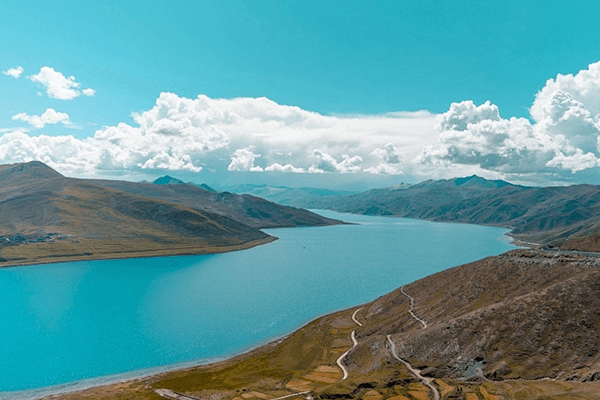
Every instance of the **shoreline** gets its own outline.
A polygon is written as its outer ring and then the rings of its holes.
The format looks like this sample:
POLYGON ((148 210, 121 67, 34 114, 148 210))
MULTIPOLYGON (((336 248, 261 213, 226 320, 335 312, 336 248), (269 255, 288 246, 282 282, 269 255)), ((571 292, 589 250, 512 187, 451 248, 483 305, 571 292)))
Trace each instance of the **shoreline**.
POLYGON ((275 236, 269 235, 265 238, 252 240, 244 243, 218 247, 193 245, 177 248, 169 247, 146 250, 120 250, 108 253, 86 254, 79 254, 60 256, 53 256, 19 260, 8 260, 0 263, 0 269, 5 268, 11 268, 44 264, 51 264, 69 262, 92 261, 124 259, 179 256, 196 255, 206 255, 226 253, 236 251, 249 249, 254 247, 271 243, 279 239, 275 236))
POLYGON ((223 367, 240 362, 277 346, 300 330, 321 319, 351 310, 362 305, 358 305, 330 312, 316 317, 282 335, 274 337, 224 356, 210 359, 200 359, 121 373, 86 379, 32 389, 13 391, 0 391, 0 400, 48 400, 56 398, 60 398, 64 395, 71 395, 93 389, 100 389, 117 385, 130 384, 156 379, 169 374, 180 374, 205 369, 213 369, 223 367))
MULTIPOLYGON (((175 374, 217 368, 239 362, 268 350, 308 325, 328 315, 343 312, 357 306, 352 306, 312 318, 303 324, 280 336, 276 336, 238 351, 215 359, 197 360, 164 366, 128 372, 121 374, 111 375, 67 383, 41 388, 10 392, 0 392, 0 398, 17 399, 48 399, 71 395, 91 389, 98 389, 123 384, 129 385, 152 379, 157 379, 168 374, 175 374)), ((222 251, 215 252, 195 253, 182 254, 176 250, 171 250, 172 254, 165 254, 173 256, 197 254, 214 254, 246 249, 276 241, 277 237, 269 235, 265 238, 252 241, 239 245, 222 247, 222 251)), ((136 254, 120 255, 116 257, 95 258, 95 260, 104 259, 114 259, 137 258, 159 256, 166 256, 162 254, 141 255, 138 251, 136 254)), ((92 261, 91 257, 77 260, 66 260, 62 259, 51 261, 55 263, 67 261, 92 261)), ((43 260, 37 262, 22 265, 31 265, 48 263, 43 260)))
MULTIPOLYGON (((186 367, 181 364, 175 365, 168 369, 158 372, 152 372, 145 370, 150 374, 143 374, 133 377, 125 379, 119 379, 101 384, 69 388, 69 389, 52 393, 39 394, 44 397, 18 397, 17 392, 6 400, 21 399, 25 400, 44 399, 63 399, 67 400, 81 398, 78 396, 88 396, 102 398, 101 394, 110 393, 135 393, 144 387, 153 391, 164 386, 154 386, 153 382, 162 382, 183 379, 193 374, 215 375, 223 372, 236 364, 243 363, 254 358, 270 357, 274 354, 270 351, 289 341, 299 341, 298 335, 303 328, 312 326, 312 330, 321 321, 337 314, 347 314, 348 318, 350 311, 356 309, 359 305, 332 312, 313 319, 307 323, 293 330, 292 332, 273 339, 263 344, 259 344, 253 348, 242 350, 238 353, 226 356, 222 359, 209 360, 205 363, 200 363, 186 367)), ((236 390, 228 388, 218 389, 210 388, 208 392, 218 390, 234 392, 236 390)), ((0 399, 4 395, 10 395, 12 392, 0 392, 0 399)), ((363 303, 363 306, 374 303, 377 299, 363 303)), ((245 388, 248 383, 244 383, 241 387, 245 388)), ((392 291, 384 296, 391 295, 392 291)), ((293 347, 297 349, 297 344, 293 347)))

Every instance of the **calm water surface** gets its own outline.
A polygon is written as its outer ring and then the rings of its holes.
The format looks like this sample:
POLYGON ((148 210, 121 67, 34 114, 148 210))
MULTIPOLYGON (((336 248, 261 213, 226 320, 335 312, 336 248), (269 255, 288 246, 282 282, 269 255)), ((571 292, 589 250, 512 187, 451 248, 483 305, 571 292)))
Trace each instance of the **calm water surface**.
POLYGON ((266 231, 281 239, 273 243, 242 251, 216 255, 169 257, 65 263, 0 269, 0 393, 0 398, 9 397, 9 392, 38 388, 135 371, 227 356, 288 333, 320 315, 370 301, 402 285, 447 268, 513 249, 503 229, 460 224, 442 224, 416 220, 360 216, 320 211, 324 215, 361 224, 329 227, 280 229, 266 231))

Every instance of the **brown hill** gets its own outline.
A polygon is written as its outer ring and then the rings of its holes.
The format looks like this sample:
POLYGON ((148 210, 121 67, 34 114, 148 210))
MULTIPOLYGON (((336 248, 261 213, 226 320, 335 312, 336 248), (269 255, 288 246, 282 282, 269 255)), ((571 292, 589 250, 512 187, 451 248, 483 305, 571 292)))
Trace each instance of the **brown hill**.
POLYGON ((282 227, 304 225, 323 225, 340 223, 303 210, 281 206, 248 196, 224 195, 221 202, 211 199, 212 193, 190 185, 154 185, 67 178, 40 162, 0 166, 0 266, 70 260, 175 254, 198 254, 234 250, 268 242, 275 239, 258 230, 259 227, 282 227), (166 186, 183 188, 179 191, 170 189, 160 190, 166 186))
POLYGON ((261 229, 267 228, 328 225, 341 222, 328 219, 303 209, 279 205, 260 198, 248 195, 238 195, 227 192, 214 192, 192 184, 160 185, 144 183, 134 183, 125 181, 103 180, 94 180, 93 183, 100 186, 109 188, 162 201, 168 201, 200 210, 228 216, 247 225, 261 229))
POLYGON ((399 289, 370 304, 364 314, 371 328, 363 333, 365 344, 381 335, 391 334, 398 344, 398 354, 428 369, 430 375, 442 378, 468 378, 480 374, 492 380, 550 378, 588 380, 595 374, 600 375, 600 303, 597 293, 600 288, 600 258, 529 250, 517 250, 505 254, 444 271, 404 287, 404 291, 415 298, 415 313, 428 323, 427 329, 406 313, 399 315, 395 304, 406 302, 407 298, 399 289))

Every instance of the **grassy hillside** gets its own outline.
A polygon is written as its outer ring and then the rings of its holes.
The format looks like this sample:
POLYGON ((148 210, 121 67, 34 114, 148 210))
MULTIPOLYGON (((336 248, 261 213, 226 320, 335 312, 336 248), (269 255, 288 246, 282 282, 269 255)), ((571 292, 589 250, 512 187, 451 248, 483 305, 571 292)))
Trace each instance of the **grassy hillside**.
POLYGON ((208 212, 225 215, 246 225, 261 229, 268 228, 329 225, 341 222, 325 218, 303 209, 279 205, 258 197, 247 195, 239 195, 227 192, 217 192, 209 190, 190 184, 159 184, 135 183, 123 181, 94 180, 93 184, 162 201, 166 201, 208 212))

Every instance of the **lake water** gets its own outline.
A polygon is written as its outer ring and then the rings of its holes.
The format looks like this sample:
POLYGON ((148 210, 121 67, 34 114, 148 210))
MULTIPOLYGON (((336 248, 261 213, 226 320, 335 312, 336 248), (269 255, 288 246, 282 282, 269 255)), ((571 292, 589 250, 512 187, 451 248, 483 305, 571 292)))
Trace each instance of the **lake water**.
POLYGON ((324 215, 360 224, 328 227, 279 229, 266 231, 281 239, 273 243, 242 251, 217 255, 169 257, 64 263, 0 269, 0 398, 31 396, 35 392, 7 393, 57 385, 53 390, 62 390, 77 381, 91 384, 126 376, 117 374, 149 372, 183 363, 217 359, 240 352, 292 331, 318 316, 370 301, 402 285, 447 268, 513 249, 503 229, 461 224, 443 224, 424 221, 320 212, 324 215))

